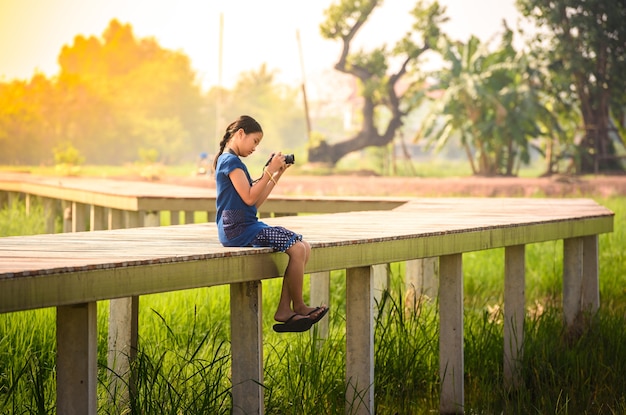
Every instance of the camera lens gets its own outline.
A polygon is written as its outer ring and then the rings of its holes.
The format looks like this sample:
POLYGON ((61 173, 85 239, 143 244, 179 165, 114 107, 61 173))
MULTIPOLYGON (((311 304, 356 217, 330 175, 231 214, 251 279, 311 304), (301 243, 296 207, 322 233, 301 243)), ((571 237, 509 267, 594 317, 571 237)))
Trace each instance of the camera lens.
POLYGON ((289 154, 285 155, 285 163, 288 164, 294 164, 295 162, 295 158, 294 154, 289 154))

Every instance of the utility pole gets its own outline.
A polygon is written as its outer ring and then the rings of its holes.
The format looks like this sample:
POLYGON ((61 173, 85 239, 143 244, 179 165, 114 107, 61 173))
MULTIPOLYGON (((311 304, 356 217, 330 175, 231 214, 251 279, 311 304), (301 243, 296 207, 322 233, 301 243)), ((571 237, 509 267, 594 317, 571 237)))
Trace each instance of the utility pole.
POLYGON ((219 150, 219 143, 221 138, 222 124, 222 73, 223 51, 223 36, 224 18, 223 13, 220 13, 219 30, 218 60, 218 80, 216 108, 215 123, 216 121, 215 130, 215 155, 219 150))
POLYGON ((310 140, 311 136, 311 131, 312 131, 309 113, 308 103, 306 91, 306 83, 304 63, 302 48, 300 38, 299 30, 296 30, 296 36, 298 45, 300 60, 302 75, 302 84, 301 86, 303 95, 305 114, 307 130, 307 140, 310 140))

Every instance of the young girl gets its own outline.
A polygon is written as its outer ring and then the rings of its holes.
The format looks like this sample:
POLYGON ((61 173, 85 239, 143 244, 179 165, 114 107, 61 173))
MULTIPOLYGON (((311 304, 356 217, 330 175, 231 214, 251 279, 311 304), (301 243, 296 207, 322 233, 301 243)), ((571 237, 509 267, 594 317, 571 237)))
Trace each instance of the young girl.
POLYGON ((302 332, 308 330, 328 312, 328 307, 310 307, 305 304, 302 296, 304 271, 311 249, 309 243, 303 240, 301 235, 279 226, 272 227, 257 219, 257 210, 267 198, 289 165, 285 163, 285 157, 279 152, 274 154, 264 168, 263 175, 256 181, 252 180, 245 164, 241 161, 240 157, 246 157, 252 154, 263 138, 263 132, 259 123, 250 116, 243 115, 228 126, 220 144, 220 149, 214 161, 217 195, 216 203, 217 211, 216 219, 220 242, 225 246, 252 247, 270 247, 277 251, 284 252, 290 257, 284 275, 280 299, 274 318, 279 323, 272 326, 276 332, 302 332))

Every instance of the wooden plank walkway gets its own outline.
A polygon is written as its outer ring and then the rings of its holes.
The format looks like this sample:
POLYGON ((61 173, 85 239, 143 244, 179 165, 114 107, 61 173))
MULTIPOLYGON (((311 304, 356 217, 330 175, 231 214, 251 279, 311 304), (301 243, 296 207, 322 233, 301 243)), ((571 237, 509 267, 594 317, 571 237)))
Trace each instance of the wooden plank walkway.
MULTIPOLYGON (((439 199, 414 199, 390 211, 366 211, 264 219, 271 224, 280 224, 303 234, 313 247, 306 272, 315 273, 346 268, 347 300, 347 382, 353 386, 347 393, 364 398, 356 413, 371 413, 373 409, 373 294, 372 265, 440 256, 440 357, 442 386, 440 412, 463 412, 463 330, 462 253, 471 251, 505 247, 507 269, 503 273, 505 280, 505 308, 506 318, 505 341, 516 346, 505 352, 505 370, 514 370, 522 340, 518 336, 513 342, 508 336, 519 335, 524 313, 524 244, 564 239, 564 322, 569 323, 586 308, 598 309, 598 234, 613 231, 613 212, 588 199, 516 199, 443 198, 439 199)), ((74 328, 80 318, 70 319, 77 312, 85 321, 82 332, 93 332, 95 301, 131 297, 154 293, 224 284, 231 284, 232 314, 248 317, 233 327, 233 385, 244 385, 233 389, 233 400, 244 412, 262 413, 262 335, 259 279, 279 277, 286 264, 286 256, 266 249, 224 248, 218 243, 215 225, 211 223, 64 234, 0 238, 0 313, 44 307, 58 307, 58 326, 74 328)), ((85 337, 81 343, 87 352, 74 356, 88 356, 88 365, 72 361, 59 368, 59 378, 72 379, 66 367, 81 368, 80 375, 90 379, 62 396, 95 396, 94 340, 85 337)), ((85 413, 96 413, 91 403, 85 413)))
MULTIPOLYGON (((280 224, 305 235, 314 250, 306 272, 315 272, 414 259, 611 232, 613 212, 587 199, 444 199, 416 199, 392 211, 370 211, 264 219, 268 223, 280 224)), ((185 263, 218 259, 224 262, 237 262, 248 256, 266 261, 271 252, 267 249, 225 248, 219 245, 215 224, 196 224, 93 232, 1 238, 0 246, 0 312, 4 312, 134 295, 133 282, 116 281, 116 275, 134 266, 168 266, 179 268, 185 263), (84 282, 85 287, 77 287, 78 297, 74 299, 71 290, 48 286, 54 282, 63 283, 65 274, 88 273, 94 271, 100 272, 84 282), (45 277, 45 285, 34 279, 26 297, 10 288, 23 289, 25 283, 17 281, 21 277, 39 277, 45 277)), ((202 275, 188 273, 177 278, 180 289, 227 283, 217 275, 205 275, 204 269, 197 269, 202 275)), ((265 268, 245 267, 233 282, 248 281, 279 276, 274 274, 258 273, 265 268)), ((151 288, 141 294, 170 291, 173 287, 167 278, 152 277, 151 288)))
MULTIPOLYGON (((169 211, 204 212, 215 213, 215 188, 210 185, 207 178, 207 188, 138 181, 124 181, 108 179, 63 177, 59 178, 0 172, 0 191, 19 193, 76 203, 132 212, 154 212, 169 211)), ((340 197, 271 195, 258 212, 262 214, 331 213, 359 210, 389 210, 406 203, 407 197, 340 197)))

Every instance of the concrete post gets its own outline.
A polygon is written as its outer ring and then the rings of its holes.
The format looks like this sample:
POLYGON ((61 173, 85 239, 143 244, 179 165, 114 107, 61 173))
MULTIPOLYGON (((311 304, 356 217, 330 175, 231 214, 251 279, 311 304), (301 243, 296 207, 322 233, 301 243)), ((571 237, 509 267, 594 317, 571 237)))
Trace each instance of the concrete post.
POLYGON ((43 197, 42 200, 43 207, 45 219, 45 231, 47 234, 51 234, 55 233, 56 218, 58 213, 57 208, 57 200, 51 198, 43 197))
POLYGON ((176 210, 174 211, 170 211, 170 225, 179 225, 180 223, 180 211, 176 210))
POLYGON ((101 206, 90 205, 90 220, 89 218, 90 231, 104 230, 107 229, 107 218, 105 214, 105 208, 101 206))
POLYGON ((517 387, 521 381, 520 376, 521 361, 523 352, 525 305, 525 245, 519 245, 517 246, 510 246, 505 248, 504 315, 504 356, 503 360, 504 380, 505 386, 512 388, 517 387))
POLYGON ((72 232, 82 232, 88 230, 87 223, 88 222, 86 209, 86 205, 76 202, 72 202, 71 218, 72 224, 72 232))
POLYGON ((406 261, 405 266, 405 300, 407 304, 418 304, 424 296, 431 299, 437 297, 437 293, 439 269, 439 264, 438 257, 430 257, 419 259, 406 261))
POLYGON ((373 271, 371 267, 358 267, 346 270, 346 382, 347 386, 346 395, 346 413, 359 415, 372 414, 374 410, 374 308, 372 288, 373 284, 373 271))
POLYGON ((464 366, 463 343, 463 287, 462 254, 453 254, 440 257, 440 283, 439 294, 440 334, 440 380, 441 384, 440 407, 440 414, 460 414, 464 412, 464 366))
POLYGON ((57 307, 57 413, 67 415, 96 415, 97 410, 97 302, 91 302, 82 304, 57 307))
POLYGON ((193 224, 195 220, 194 215, 195 217, 195 212, 193 211, 185 211, 185 224, 193 224))
POLYGON ((134 375, 131 371, 131 365, 136 357, 138 340, 138 323, 139 297, 135 296, 110 300, 107 363, 110 372, 110 385, 109 390, 110 398, 117 408, 119 413, 123 413, 129 407, 131 392, 135 391, 136 385, 134 375))
POLYGON ((582 296, 582 306, 584 310, 593 313, 597 312, 600 304, 599 291, 599 261, 598 257, 599 247, 599 240, 598 235, 583 236, 583 273, 582 296))
POLYGON ((374 303, 374 309, 376 312, 376 302, 380 303, 382 299, 383 294, 389 287, 389 264, 377 264, 372 266, 373 284, 372 290, 374 303))
POLYGON ((125 227, 124 218, 124 211, 117 209, 109 208, 107 216, 107 229, 111 230, 116 229, 121 229, 125 227))
POLYGON ((576 321, 580 318, 582 310, 581 304, 582 300, 583 266, 583 237, 565 239, 563 246, 564 250, 563 257, 563 308, 565 324, 569 328, 574 328, 576 321))
POLYGON ((262 316, 262 284, 259 280, 241 283, 230 284, 231 345, 232 361, 232 387, 233 415, 254 414, 264 414, 263 371, 262 316))
POLYGON ((141 212, 133 211, 124 211, 125 218, 124 223, 125 221, 125 228, 127 229, 141 227, 143 226, 143 216, 139 213, 141 212))
POLYGON ((72 232, 73 224, 72 213, 73 209, 72 206, 72 202, 66 201, 61 201, 62 205, 63 215, 63 228, 62 232, 67 233, 72 232))
POLYGON ((143 226, 148 227, 156 227, 160 226, 160 212, 156 211, 146 211, 144 213, 143 226))
MULTIPOLYGON (((323 271, 325 272, 311 273, 310 276, 310 305, 315 306, 326 305, 330 306, 330 271, 323 271)), ((319 338, 326 339, 328 338, 329 326, 329 318, 327 317, 321 320, 315 325, 319 338)))

